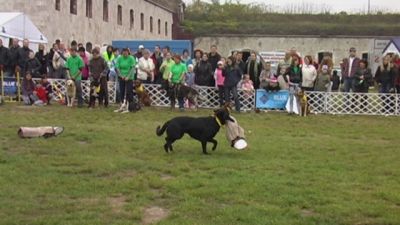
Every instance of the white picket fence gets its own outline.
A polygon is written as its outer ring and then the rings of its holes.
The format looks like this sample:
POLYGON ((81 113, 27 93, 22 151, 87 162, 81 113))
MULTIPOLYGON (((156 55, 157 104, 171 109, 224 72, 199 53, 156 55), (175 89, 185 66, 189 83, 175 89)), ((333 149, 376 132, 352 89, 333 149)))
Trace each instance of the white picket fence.
MULTIPOLYGON (((359 93, 327 92, 306 92, 306 94, 311 113, 320 113, 338 115, 393 115, 400 116, 400 94, 359 93)), ((205 108, 215 108, 219 107, 218 94, 218 90, 212 87, 196 86, 195 89, 199 92, 201 99, 198 107, 205 108)), ((170 101, 158 84, 144 84, 145 88, 149 94, 152 101, 152 106, 165 107, 170 107, 170 101)), ((241 110, 248 111, 255 109, 255 96, 244 93, 241 89, 238 94, 241 105, 241 110)), ((48 79, 52 83, 55 94, 58 91, 65 94, 66 88, 66 80, 62 79, 48 79)), ((108 82, 109 102, 115 104, 117 92, 115 82, 108 82)), ((83 97, 88 99, 90 91, 90 81, 82 81, 83 97)), ((54 100, 59 100, 59 95, 54 95, 54 100)))

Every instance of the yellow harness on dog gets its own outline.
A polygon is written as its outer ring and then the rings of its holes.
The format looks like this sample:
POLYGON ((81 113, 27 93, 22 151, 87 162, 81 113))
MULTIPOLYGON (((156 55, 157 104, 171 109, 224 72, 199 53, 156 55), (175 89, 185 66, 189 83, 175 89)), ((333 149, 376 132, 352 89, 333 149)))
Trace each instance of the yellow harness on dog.
POLYGON ((221 128, 222 124, 219 118, 214 115, 213 116, 215 119, 217 123, 221 128))

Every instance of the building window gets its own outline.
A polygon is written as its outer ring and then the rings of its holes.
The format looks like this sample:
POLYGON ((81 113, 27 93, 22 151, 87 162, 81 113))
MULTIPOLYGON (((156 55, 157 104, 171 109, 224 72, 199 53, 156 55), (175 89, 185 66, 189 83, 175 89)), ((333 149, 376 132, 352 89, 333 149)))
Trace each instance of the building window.
POLYGON ((122 25, 122 6, 120 5, 118 5, 117 19, 117 23, 118 25, 122 25))
POLYGON ((92 18, 92 0, 86 0, 86 17, 91 18, 92 18))
POLYGON ((158 34, 161 34, 161 21, 162 20, 158 19, 158 34))
POLYGON ((108 0, 103 0, 103 21, 108 22, 108 0))
POLYGON ((153 18, 151 15, 150 20, 150 32, 153 33, 153 18))
POLYGON ((165 36, 168 36, 168 22, 165 22, 165 36))
POLYGON ((55 0, 55 10, 60 11, 61 8, 61 4, 60 0, 55 0))
POLYGON ((70 0, 70 13, 76 15, 77 15, 77 0, 70 0))
POLYGON ((132 30, 134 27, 134 12, 131 8, 130 13, 130 29, 132 30))
POLYGON ((144 14, 142 13, 140 14, 141 26, 141 30, 144 30, 144 14))

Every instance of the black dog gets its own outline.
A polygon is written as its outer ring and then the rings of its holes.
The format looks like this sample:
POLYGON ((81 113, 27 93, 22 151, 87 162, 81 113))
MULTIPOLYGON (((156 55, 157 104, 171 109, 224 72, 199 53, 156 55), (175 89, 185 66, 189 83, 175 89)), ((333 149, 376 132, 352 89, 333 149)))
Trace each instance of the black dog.
POLYGON ((166 122, 162 127, 158 126, 156 131, 156 135, 161 136, 166 130, 167 136, 165 139, 166 141, 164 148, 166 152, 173 151, 172 144, 177 140, 182 138, 185 133, 189 134, 193 138, 200 141, 202 145, 202 149, 204 154, 208 154, 206 148, 207 142, 213 143, 213 152, 217 146, 217 142, 214 138, 220 129, 221 126, 224 125, 227 120, 233 121, 229 114, 228 110, 223 108, 218 110, 214 111, 214 116, 194 118, 192 117, 176 117, 171 120, 166 122))

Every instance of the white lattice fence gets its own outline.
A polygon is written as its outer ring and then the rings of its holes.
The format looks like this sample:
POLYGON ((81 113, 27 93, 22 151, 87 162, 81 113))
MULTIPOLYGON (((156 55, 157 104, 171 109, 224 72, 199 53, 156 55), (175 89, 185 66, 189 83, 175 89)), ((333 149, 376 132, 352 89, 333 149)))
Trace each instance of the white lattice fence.
POLYGON ((334 114, 343 114, 366 115, 399 115, 399 103, 400 95, 396 94, 389 94, 367 93, 353 93, 331 92, 306 92, 308 99, 308 103, 310 107, 311 112, 334 114))
MULTIPOLYGON (((65 96, 66 90, 66 80, 64 79, 48 79, 48 80, 51 84, 53 88, 53 99, 57 101, 59 101, 61 96, 57 94, 60 93, 64 96, 65 96)), ((108 82, 108 90, 109 102, 111 103, 115 103, 116 101, 116 83, 114 82, 108 82)), ((82 94, 83 98, 88 100, 89 99, 90 91, 90 81, 86 80, 81 81, 82 89, 82 94)), ((40 82, 40 79, 33 79, 36 83, 40 82)))
MULTIPOLYGON (((197 86, 195 88, 199 93, 201 99, 199 102, 199 107, 204 108, 219 108, 218 93, 217 89, 211 87, 197 86)), ((162 90, 160 85, 150 84, 144 84, 145 88, 149 94, 152 101, 152 105, 155 106, 166 107, 170 106, 170 102, 164 90, 162 90)), ((241 110, 250 110, 254 108, 254 94, 249 96, 245 94, 242 90, 238 90, 238 94, 241 105, 241 110)))

